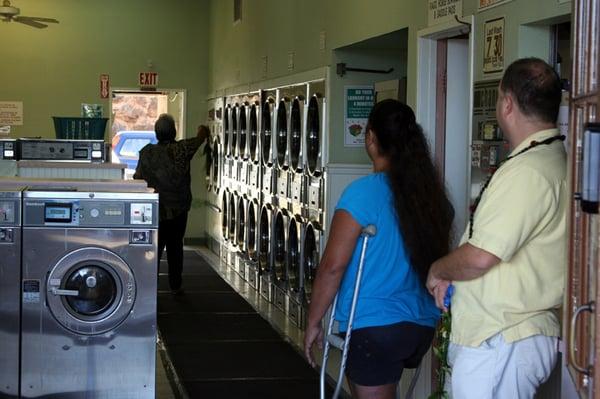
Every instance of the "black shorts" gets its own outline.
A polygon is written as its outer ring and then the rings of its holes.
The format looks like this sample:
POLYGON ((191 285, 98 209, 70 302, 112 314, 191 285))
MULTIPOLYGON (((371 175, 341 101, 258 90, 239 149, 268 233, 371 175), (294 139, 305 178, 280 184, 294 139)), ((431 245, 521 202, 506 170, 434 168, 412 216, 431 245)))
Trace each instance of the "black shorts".
POLYGON ((435 329, 409 322, 401 322, 395 324, 383 326, 361 328, 352 331, 346 367, 346 376, 353 383, 365 386, 377 386, 399 382, 404 368, 416 368, 432 343, 435 329))

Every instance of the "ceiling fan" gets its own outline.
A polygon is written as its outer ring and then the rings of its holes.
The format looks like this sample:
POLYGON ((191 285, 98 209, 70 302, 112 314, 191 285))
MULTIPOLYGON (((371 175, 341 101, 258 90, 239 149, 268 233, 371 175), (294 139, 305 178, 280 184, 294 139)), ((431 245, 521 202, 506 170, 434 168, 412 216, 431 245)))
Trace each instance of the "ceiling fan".
POLYGON ((8 22, 12 21, 22 23, 39 29, 46 28, 48 25, 45 23, 58 23, 59 21, 55 19, 51 18, 32 17, 24 16, 20 16, 20 9, 15 7, 11 6, 10 0, 3 0, 2 5, 0 8, 0 17, 4 22, 8 22))

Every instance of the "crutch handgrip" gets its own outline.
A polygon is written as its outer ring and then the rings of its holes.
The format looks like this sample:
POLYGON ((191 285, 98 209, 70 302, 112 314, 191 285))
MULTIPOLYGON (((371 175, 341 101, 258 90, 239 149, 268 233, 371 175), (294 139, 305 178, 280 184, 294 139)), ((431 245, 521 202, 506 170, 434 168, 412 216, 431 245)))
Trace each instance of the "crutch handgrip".
POLYGON ((327 341, 334 347, 340 350, 342 350, 344 343, 344 339, 339 336, 334 334, 331 334, 327 336, 327 341))
POLYGON ((363 236, 367 236, 372 237, 376 235, 377 231, 377 229, 375 225, 371 224, 363 228, 361 233, 363 236))

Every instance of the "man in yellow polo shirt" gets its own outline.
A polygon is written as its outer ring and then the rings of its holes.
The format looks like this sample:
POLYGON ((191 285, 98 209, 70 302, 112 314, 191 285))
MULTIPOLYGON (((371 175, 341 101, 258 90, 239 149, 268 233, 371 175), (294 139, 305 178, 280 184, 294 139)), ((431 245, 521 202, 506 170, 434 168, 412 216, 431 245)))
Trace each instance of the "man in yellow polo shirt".
POLYGON ((443 298, 449 283, 455 284, 455 293, 452 299, 452 329, 448 360, 452 368, 450 392, 454 399, 508 398, 512 399, 533 398, 539 385, 549 377, 557 358, 557 341, 561 331, 556 311, 562 303, 566 270, 566 211, 567 205, 566 154, 555 124, 561 99, 561 87, 559 78, 552 68, 541 59, 527 58, 516 61, 507 68, 500 84, 496 115, 501 128, 512 149, 510 156, 495 172, 476 200, 469 225, 459 248, 432 264, 427 284, 439 307, 444 309, 443 298))

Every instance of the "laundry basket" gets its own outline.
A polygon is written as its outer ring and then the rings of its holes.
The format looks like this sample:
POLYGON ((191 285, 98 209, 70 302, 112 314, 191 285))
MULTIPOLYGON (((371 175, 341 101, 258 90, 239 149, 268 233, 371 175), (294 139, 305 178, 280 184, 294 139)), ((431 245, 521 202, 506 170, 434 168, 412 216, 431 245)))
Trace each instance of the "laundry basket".
POLYGON ((57 139, 70 139, 93 140, 104 140, 105 131, 108 118, 95 118, 73 117, 57 117, 53 117, 56 136, 57 139))

